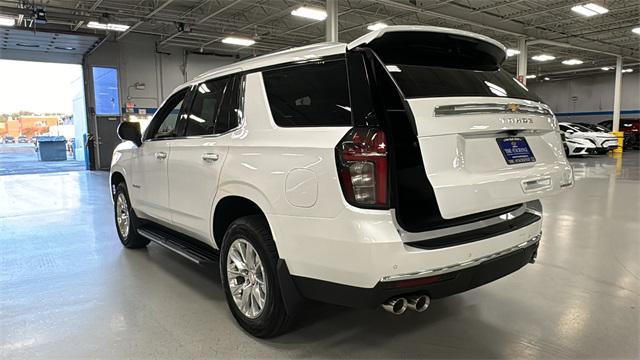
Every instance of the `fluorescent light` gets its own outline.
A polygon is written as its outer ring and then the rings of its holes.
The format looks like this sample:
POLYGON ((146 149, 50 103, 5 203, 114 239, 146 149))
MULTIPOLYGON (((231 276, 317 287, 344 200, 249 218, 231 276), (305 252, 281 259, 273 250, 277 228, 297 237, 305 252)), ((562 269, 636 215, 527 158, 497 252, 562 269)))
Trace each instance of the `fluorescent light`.
POLYGON ((368 26, 367 29, 371 31, 374 31, 382 29, 388 27, 388 25, 382 22, 379 22, 368 26))
POLYGON ((507 49, 506 52, 507 57, 509 57, 520 54, 520 51, 516 49, 507 49))
POLYGON ((555 59, 555 57, 551 55, 543 54, 539 55, 537 55, 532 57, 533 60, 542 62, 546 61, 550 61, 555 59))
POLYGON ((631 30, 632 32, 640 35, 640 27, 635 27, 637 28, 634 28, 631 30))
POLYGON ((15 18, 11 16, 7 15, 4 15, 0 14, 0 26, 14 26, 15 24, 15 18))
POLYGON ((578 5, 571 8, 571 10, 577 13, 586 17, 590 17, 592 16, 604 14, 610 11, 609 10, 599 5, 592 3, 588 3, 583 5, 578 5))
POLYGON ((608 71, 614 69, 613 67, 605 66, 606 67, 601 67, 601 70, 606 71, 608 71))
POLYGON ((291 12, 292 15, 321 21, 326 19, 327 15, 326 11, 322 9, 307 7, 303 6, 296 9, 291 12))
POLYGON ((531 75, 527 75, 526 78, 529 79, 533 79, 537 77, 535 74, 529 74, 531 75))
POLYGON ((252 39, 236 37, 227 37, 222 40, 223 43, 236 45, 243 46, 250 46, 254 44, 256 42, 252 39))
POLYGON ((600 5, 593 3, 587 3, 589 4, 585 4, 584 7, 598 14, 604 14, 609 12, 610 11, 606 8, 600 5))
POLYGON ((630 73, 634 71, 633 69, 629 68, 628 69, 624 69, 620 72, 625 73, 630 73))
POLYGON ((131 26, 120 24, 116 24, 110 23, 106 24, 94 21, 92 21, 87 24, 88 29, 89 28, 107 30, 120 31, 120 32, 128 30, 131 26))
POLYGON ((583 64, 583 61, 578 59, 567 59, 569 60, 564 60, 563 59, 562 64, 569 65, 578 65, 583 64))

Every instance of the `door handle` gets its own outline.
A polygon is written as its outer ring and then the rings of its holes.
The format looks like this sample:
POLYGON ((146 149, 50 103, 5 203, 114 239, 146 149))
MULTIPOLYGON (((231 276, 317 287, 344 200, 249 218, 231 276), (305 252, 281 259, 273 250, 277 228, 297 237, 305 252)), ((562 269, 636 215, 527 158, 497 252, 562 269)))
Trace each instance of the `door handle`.
POLYGON ((167 158, 167 153, 165 152, 156 152, 155 155, 156 159, 162 160, 167 158))
POLYGON ((219 159, 219 155, 214 153, 204 153, 202 156, 202 160, 209 162, 213 162, 218 160, 219 159))

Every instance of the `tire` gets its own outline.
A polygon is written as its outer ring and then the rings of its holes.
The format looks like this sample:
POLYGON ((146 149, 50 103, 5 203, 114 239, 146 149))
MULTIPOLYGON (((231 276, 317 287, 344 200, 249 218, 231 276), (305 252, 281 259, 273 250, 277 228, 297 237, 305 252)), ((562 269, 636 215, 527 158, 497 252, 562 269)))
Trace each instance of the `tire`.
POLYGON ((222 283, 230 311, 241 327, 253 336, 261 338, 272 338, 285 332, 293 324, 293 314, 287 313, 280 289, 279 280, 277 276, 276 267, 279 256, 268 225, 264 217, 253 215, 236 219, 226 231, 221 249, 220 266, 222 283), (245 265, 245 270, 240 270, 237 260, 243 248, 245 252, 239 263, 245 265), (259 261, 252 262, 250 255, 253 251, 259 261), (246 308, 241 304, 250 304, 246 308), (263 299, 261 308, 259 300, 263 299), (229 280, 231 274, 231 283, 229 280))
POLYGON ((116 187, 116 192, 114 198, 114 212, 116 228, 118 235, 123 246, 130 249, 144 248, 149 244, 149 240, 141 236, 137 231, 140 225, 140 222, 132 208, 125 183, 121 182, 116 187), (124 225, 125 219, 127 223, 125 227, 124 225))

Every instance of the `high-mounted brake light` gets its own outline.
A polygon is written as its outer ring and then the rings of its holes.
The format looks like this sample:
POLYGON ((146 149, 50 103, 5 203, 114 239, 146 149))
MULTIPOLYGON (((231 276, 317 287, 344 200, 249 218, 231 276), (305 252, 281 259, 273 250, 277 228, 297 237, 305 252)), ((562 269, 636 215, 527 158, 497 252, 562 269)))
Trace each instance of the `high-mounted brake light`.
POLYGON ((343 193, 347 201, 354 206, 372 208, 388 208, 388 151, 385 133, 381 129, 371 128, 352 128, 345 136, 336 147, 338 171, 343 193))

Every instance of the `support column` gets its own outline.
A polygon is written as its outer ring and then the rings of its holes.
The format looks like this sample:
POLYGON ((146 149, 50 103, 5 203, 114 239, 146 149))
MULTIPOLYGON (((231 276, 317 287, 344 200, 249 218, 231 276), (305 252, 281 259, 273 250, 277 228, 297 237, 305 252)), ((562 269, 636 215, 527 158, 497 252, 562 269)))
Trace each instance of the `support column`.
POLYGON ((518 39, 518 47, 519 53, 517 59, 517 79, 521 81, 526 86, 527 66, 527 44, 525 38, 518 39))
POLYGON ((326 42, 338 42, 338 11, 337 0, 326 0, 326 10, 327 14, 326 23, 326 42))
POLYGON ((614 90, 613 113, 613 117, 612 132, 619 132, 620 115, 621 109, 621 97, 622 75, 622 57, 618 55, 616 59, 615 80, 614 90))

